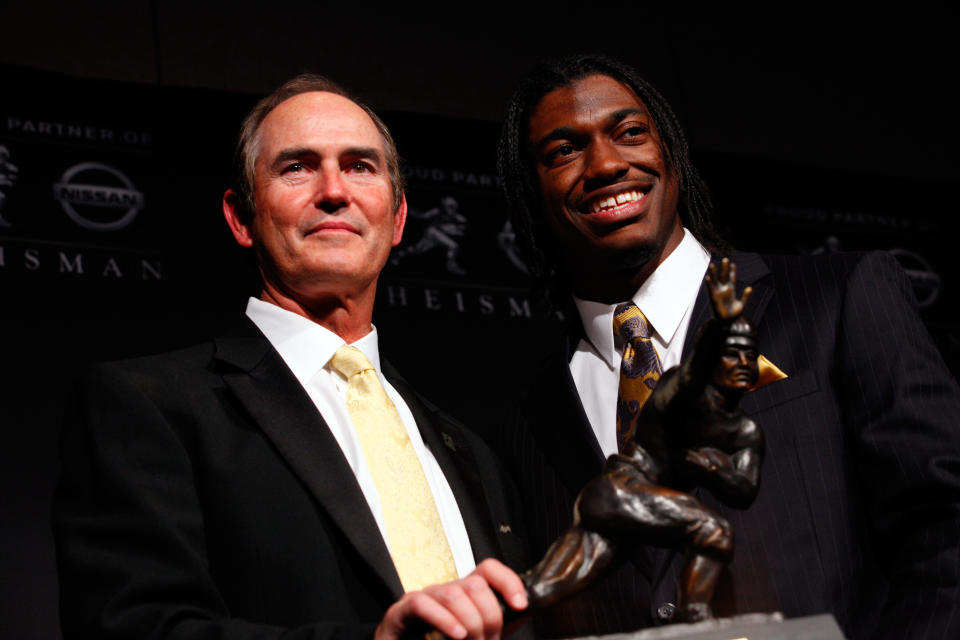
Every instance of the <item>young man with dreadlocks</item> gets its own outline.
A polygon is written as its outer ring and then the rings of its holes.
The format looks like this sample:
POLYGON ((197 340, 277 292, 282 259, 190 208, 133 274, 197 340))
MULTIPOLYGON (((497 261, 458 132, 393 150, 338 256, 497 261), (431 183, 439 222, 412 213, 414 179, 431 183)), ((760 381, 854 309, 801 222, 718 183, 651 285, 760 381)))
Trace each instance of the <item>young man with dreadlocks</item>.
MULTIPOLYGON (((746 510, 730 508, 706 493, 695 494, 702 504, 731 522, 737 538, 731 562, 719 579, 713 601, 715 616, 781 610, 788 618, 830 611, 850 638, 960 638, 960 392, 919 319, 905 274, 887 254, 832 254, 816 257, 762 256, 731 251, 712 227, 710 195, 689 159, 687 143, 675 115, 659 93, 631 69, 601 56, 576 56, 545 66, 520 83, 509 107, 500 144, 499 167, 516 232, 531 271, 554 302, 572 311, 566 344, 535 374, 515 422, 504 429, 499 445, 523 492, 535 558, 571 526, 574 498, 619 448, 616 427, 623 339, 613 333, 614 308, 632 302, 643 316, 662 371, 679 363, 710 313, 703 277, 711 260, 728 255, 737 266, 737 287, 754 290, 743 315, 757 328, 757 349, 788 376, 746 395, 740 406, 765 431, 766 451, 757 498, 746 510)), ((540 617, 542 634, 557 637, 625 631, 671 620, 683 558, 680 552, 643 546, 588 589, 540 617)))

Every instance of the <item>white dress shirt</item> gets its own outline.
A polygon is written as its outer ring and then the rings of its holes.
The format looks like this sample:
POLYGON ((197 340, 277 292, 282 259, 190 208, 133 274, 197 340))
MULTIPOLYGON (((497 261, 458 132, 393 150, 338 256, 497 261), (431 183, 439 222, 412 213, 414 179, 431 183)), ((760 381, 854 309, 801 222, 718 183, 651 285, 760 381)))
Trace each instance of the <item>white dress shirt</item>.
MULTIPOLYGON (((645 315, 653 330, 652 339, 664 371, 680 363, 684 344, 697 295, 710 261, 710 253, 685 229, 680 243, 633 295, 632 300, 645 315)), ((581 340, 569 363, 572 376, 586 414, 605 457, 617 452, 616 423, 616 408, 623 341, 613 335, 613 316, 616 305, 584 300, 574 297, 583 325, 585 338, 581 340)))
MULTIPOLYGON (((329 367, 329 360, 345 341, 332 332, 304 317, 255 298, 250 298, 245 313, 263 333, 307 392, 335 438, 353 472, 383 537, 387 541, 386 530, 378 493, 346 406, 347 381, 329 367)), ((436 503, 442 525, 452 552, 458 574, 464 577, 476 567, 467 532, 453 493, 432 453, 426 447, 412 415, 402 397, 382 375, 379 356, 377 332, 375 326, 371 332, 353 343, 372 363, 387 394, 396 407, 421 465, 436 503)))

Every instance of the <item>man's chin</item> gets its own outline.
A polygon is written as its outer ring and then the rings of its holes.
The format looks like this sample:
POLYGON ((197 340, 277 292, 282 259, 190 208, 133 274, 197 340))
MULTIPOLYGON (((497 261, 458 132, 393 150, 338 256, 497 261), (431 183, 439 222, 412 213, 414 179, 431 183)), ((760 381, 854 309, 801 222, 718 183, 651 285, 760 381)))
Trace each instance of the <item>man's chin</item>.
MULTIPOLYGON (((617 290, 615 294, 608 290, 610 286, 619 286, 629 283, 636 283, 638 277, 645 277, 642 272, 652 272, 661 261, 664 245, 655 243, 643 243, 625 247, 607 246, 599 247, 593 246, 590 251, 578 255, 575 263, 571 261, 567 266, 574 283, 574 291, 580 291, 576 294, 584 299, 602 300, 596 296, 601 289, 619 298, 628 295, 625 290, 617 290)), ((634 287, 634 284, 629 284, 627 288, 634 287)))
POLYGON ((651 243, 647 244, 637 245, 612 251, 605 252, 603 259, 614 271, 623 271, 633 269, 639 269, 647 265, 652 261, 659 261, 663 248, 662 244, 651 243))

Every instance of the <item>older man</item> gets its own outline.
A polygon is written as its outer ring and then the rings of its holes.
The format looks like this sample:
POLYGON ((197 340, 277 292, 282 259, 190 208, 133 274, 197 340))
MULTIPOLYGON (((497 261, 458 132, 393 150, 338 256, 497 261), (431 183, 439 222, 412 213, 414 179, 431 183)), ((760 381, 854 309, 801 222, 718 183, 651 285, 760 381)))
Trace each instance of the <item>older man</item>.
POLYGON ((453 638, 497 638, 501 633, 502 615, 495 591, 518 610, 526 605, 525 592, 516 574, 491 556, 519 566, 525 561, 506 483, 489 451, 470 433, 417 396, 379 356, 377 333, 371 322, 378 275, 402 233, 407 209, 394 141, 380 119, 325 78, 300 75, 260 102, 245 120, 238 145, 236 186, 224 195, 223 212, 238 243, 255 251, 262 278, 260 299, 251 299, 237 333, 179 352, 95 367, 83 383, 79 409, 64 435, 63 474, 53 510, 61 578, 62 626, 66 637, 165 638, 395 638, 413 629, 435 628, 453 638))
MULTIPOLYGON (((960 636, 960 392, 918 318, 908 282, 892 258, 884 254, 834 254, 811 258, 732 253, 740 286, 754 290, 744 314, 758 330, 757 348, 788 376, 745 395, 741 407, 765 431, 766 457, 755 502, 744 510, 731 509, 704 492, 699 501, 734 525, 736 545, 730 566, 718 579, 713 604, 716 615, 782 610, 788 617, 831 611, 850 638, 940 638, 960 636)), ((538 557, 571 523, 575 495, 624 444, 616 427, 623 341, 613 330, 614 308, 628 303, 651 330, 645 335, 663 372, 680 362, 709 313, 703 277, 712 258, 726 254, 726 246, 712 229, 710 199, 688 156, 686 139, 672 111, 658 92, 629 68, 600 56, 577 56, 549 65, 527 78, 515 93, 501 139, 500 167, 518 239, 523 243, 532 272, 572 311, 567 343, 538 375, 517 423, 504 431, 504 451, 524 493, 533 553, 538 557)), ((621 631, 672 619, 683 560, 679 552, 651 547, 637 553, 609 576, 540 620, 545 634, 565 636, 621 631)))

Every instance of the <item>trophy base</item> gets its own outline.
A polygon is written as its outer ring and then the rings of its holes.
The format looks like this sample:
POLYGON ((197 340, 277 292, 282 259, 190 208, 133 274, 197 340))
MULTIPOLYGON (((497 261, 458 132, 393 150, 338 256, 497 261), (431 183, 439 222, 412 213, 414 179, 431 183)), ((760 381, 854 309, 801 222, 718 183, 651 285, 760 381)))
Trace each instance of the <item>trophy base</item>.
POLYGON ((845 637, 831 614, 823 614, 798 618, 784 619, 781 613, 756 613, 715 619, 694 623, 679 623, 627 633, 585 637, 576 640, 780 640, 845 640, 845 637))

